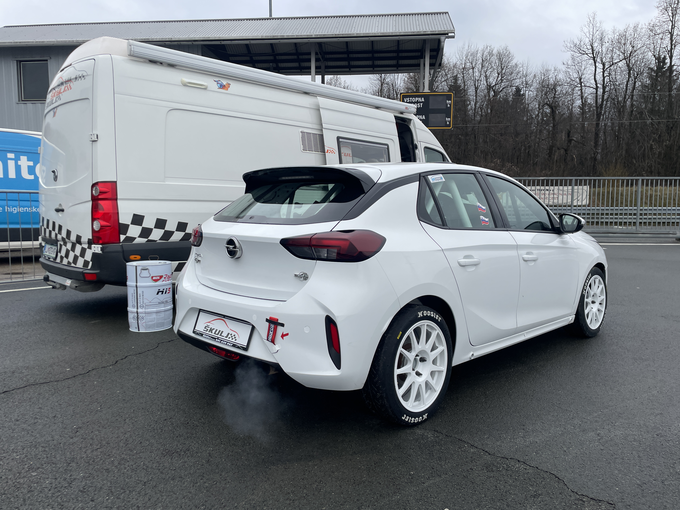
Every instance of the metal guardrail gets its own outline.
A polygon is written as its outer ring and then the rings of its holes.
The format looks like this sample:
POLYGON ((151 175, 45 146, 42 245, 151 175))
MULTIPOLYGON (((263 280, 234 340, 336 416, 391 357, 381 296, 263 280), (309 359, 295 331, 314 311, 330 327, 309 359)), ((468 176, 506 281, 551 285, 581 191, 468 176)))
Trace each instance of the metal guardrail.
POLYGON ((680 178, 613 178, 595 177, 593 178, 519 178, 518 180, 528 188, 556 213, 571 212, 584 218, 587 224, 585 230, 595 233, 618 233, 625 234, 634 233, 677 234, 680 230, 680 178))
POLYGON ((39 196, 37 192, 31 192, 0 189, 0 283, 38 279, 42 277, 43 272, 39 263, 39 196))
MULTIPOLYGON (((571 212, 584 218, 587 223, 585 230, 594 233, 614 233, 627 234, 636 233, 671 234, 678 235, 680 231, 680 178, 518 178, 520 182, 526 186, 555 212, 571 212)), ((0 189, 0 283, 41 278, 43 273, 39 263, 39 193, 0 189)))

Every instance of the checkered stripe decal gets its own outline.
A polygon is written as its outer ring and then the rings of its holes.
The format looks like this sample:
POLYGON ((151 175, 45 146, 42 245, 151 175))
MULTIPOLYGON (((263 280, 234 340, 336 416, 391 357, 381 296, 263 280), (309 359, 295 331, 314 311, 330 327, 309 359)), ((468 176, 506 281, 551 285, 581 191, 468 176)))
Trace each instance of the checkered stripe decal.
POLYGON ((126 223, 121 220, 119 224, 121 243, 139 243, 165 241, 188 241, 191 237, 191 233, 188 229, 188 223, 179 221, 175 223, 171 223, 165 219, 148 217, 144 215, 137 214, 133 214, 129 223, 126 223))
POLYGON ((84 269, 90 268, 92 261, 93 252, 91 239, 85 239, 79 234, 74 235, 69 229, 65 229, 63 225, 52 220, 41 217, 40 234, 43 238, 53 239, 58 241, 58 248, 55 262, 84 269))

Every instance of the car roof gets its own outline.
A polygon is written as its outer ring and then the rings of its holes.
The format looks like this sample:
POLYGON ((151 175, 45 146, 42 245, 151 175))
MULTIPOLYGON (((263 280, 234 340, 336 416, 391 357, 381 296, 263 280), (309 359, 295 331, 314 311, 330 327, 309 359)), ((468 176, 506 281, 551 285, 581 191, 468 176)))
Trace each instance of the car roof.
POLYGON ((411 163, 395 162, 393 163, 361 164, 353 164, 331 165, 337 168, 345 170, 354 169, 365 173, 370 176, 377 182, 387 182, 405 177, 426 173, 446 172, 457 171, 479 171, 491 174, 504 175, 496 171, 484 168, 473 166, 454 163, 411 163))

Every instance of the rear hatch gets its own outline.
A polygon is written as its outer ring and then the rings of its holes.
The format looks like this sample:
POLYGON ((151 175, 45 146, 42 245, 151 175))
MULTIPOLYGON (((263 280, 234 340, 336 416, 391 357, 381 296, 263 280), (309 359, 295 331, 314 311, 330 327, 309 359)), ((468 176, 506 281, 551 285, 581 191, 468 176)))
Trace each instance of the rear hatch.
POLYGON ((312 235, 330 232, 372 186, 380 174, 376 169, 371 177, 366 172, 324 167, 263 170, 245 174, 246 194, 228 206, 203 225, 203 241, 195 250, 194 257, 197 277, 203 285, 224 292, 255 298, 285 301, 297 293, 312 277, 318 259, 333 255, 332 250, 318 250, 314 256, 308 256, 311 251, 303 246, 294 254, 281 243, 282 239, 293 239, 292 244, 305 244, 312 235))
POLYGON ((48 93, 43 125, 40 172, 40 213, 43 220, 51 220, 49 231, 45 233, 49 238, 66 237, 67 232, 71 234, 71 241, 75 241, 77 235, 81 235, 85 241, 91 237, 90 217, 91 213, 90 197, 92 181, 92 144, 89 137, 92 132, 92 112, 94 60, 85 60, 74 64, 63 71, 55 78, 48 93))

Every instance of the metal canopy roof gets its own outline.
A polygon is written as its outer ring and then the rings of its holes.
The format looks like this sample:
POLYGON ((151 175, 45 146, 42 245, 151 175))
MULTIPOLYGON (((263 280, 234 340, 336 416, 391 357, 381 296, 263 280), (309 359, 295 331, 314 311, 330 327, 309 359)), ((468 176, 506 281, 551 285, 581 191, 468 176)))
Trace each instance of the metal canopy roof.
POLYGON ((289 75, 308 75, 316 73, 327 75, 365 74, 420 71, 423 63, 431 69, 436 69, 442 60, 445 39, 455 35, 455 29, 447 12, 427 13, 281 18, 131 22, 9 26, 0 28, 0 46, 64 46, 79 45, 94 38, 105 36, 141 41, 169 47, 188 44, 200 45, 200 55, 289 75), (316 55, 312 68, 312 50, 316 55))

